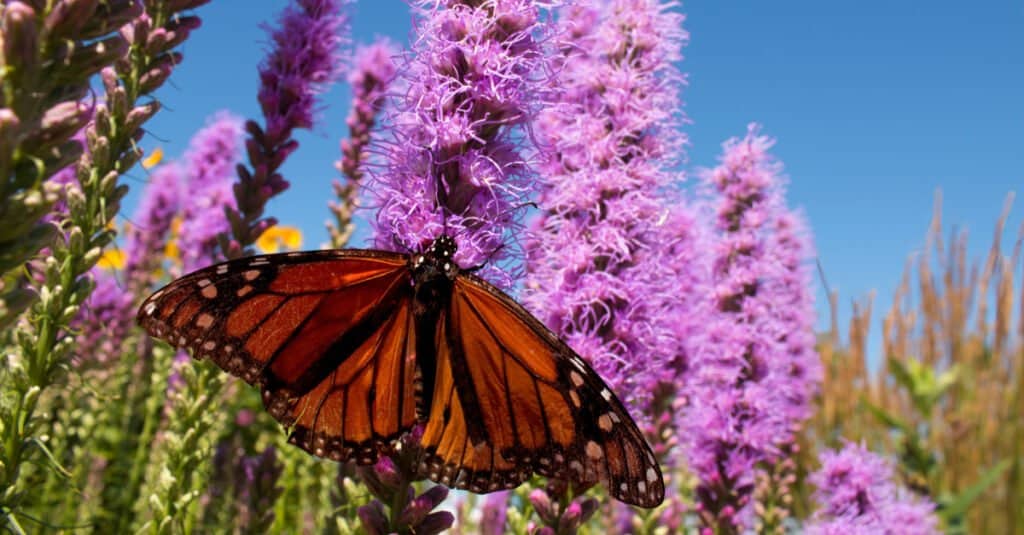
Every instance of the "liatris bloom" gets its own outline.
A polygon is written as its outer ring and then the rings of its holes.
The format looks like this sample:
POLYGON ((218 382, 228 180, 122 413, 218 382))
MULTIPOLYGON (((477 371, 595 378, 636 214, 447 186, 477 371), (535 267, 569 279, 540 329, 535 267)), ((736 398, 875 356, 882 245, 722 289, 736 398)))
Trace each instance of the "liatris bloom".
POLYGON ((376 246, 383 249, 413 251, 422 249, 440 234, 449 233, 459 244, 455 262, 465 268, 486 263, 485 272, 507 287, 512 279, 495 264, 512 256, 506 245, 506 234, 516 226, 516 214, 534 177, 520 153, 521 127, 529 120, 537 86, 531 77, 546 70, 535 35, 540 30, 538 1, 526 0, 444 2, 418 0, 420 22, 413 56, 403 70, 406 91, 388 117, 394 139, 378 142, 387 159, 385 169, 371 171, 373 197, 378 204, 376 246))
POLYGON ((364 151, 369 141, 370 132, 376 121, 376 117, 384 102, 385 94, 396 73, 395 58, 399 52, 395 45, 386 39, 381 39, 371 45, 357 47, 351 72, 347 78, 352 90, 352 108, 346 122, 350 129, 350 138, 341 143, 343 158, 336 166, 351 180, 358 181, 362 174, 360 167, 365 157, 364 151))
POLYGON ((218 258, 217 236, 229 229, 225 209, 234 209, 234 199, 231 192, 234 168, 240 151, 241 119, 221 111, 211 121, 192 138, 189 149, 184 158, 184 169, 189 194, 182 206, 182 225, 178 242, 182 257, 183 269, 186 273, 209 265, 218 258))
POLYGON ((277 457, 274 446, 268 446, 260 454, 242 458, 239 466, 240 474, 236 481, 239 486, 236 490, 241 506, 241 517, 238 521, 245 533, 267 533, 274 519, 274 503, 283 490, 278 484, 283 468, 277 457))
POLYGON ((770 235, 765 257, 775 265, 772 276, 763 278, 764 291, 772 294, 774 307, 764 311, 766 319, 770 317, 780 352, 772 362, 773 367, 782 377, 789 376, 789 381, 780 381, 779 386, 787 388, 778 392, 785 398, 786 416, 791 423, 798 424, 810 417, 813 411, 812 402, 822 380, 823 372, 820 359, 815 349, 816 339, 814 328, 816 316, 812 289, 812 275, 809 262, 814 256, 814 249, 803 215, 781 208, 771 222, 770 235))
POLYGON ((299 145, 291 136, 296 128, 312 128, 317 95, 339 75, 338 47, 344 41, 339 31, 347 26, 347 19, 341 12, 341 6, 349 0, 298 0, 281 13, 277 27, 271 30, 272 47, 260 68, 260 86, 258 97, 265 120, 263 129, 255 121, 247 121, 245 128, 249 135, 246 145, 250 167, 238 166, 239 184, 234 188, 237 210, 233 207, 228 211, 233 239, 229 241, 225 233, 221 244, 225 255, 230 258, 242 256, 245 249, 254 243, 265 229, 276 224, 273 218, 262 219, 264 208, 269 199, 288 188, 288 182, 277 172, 285 160, 299 145))
POLYGON ((186 185, 184 172, 181 166, 172 163, 158 167, 152 174, 132 219, 133 223, 126 231, 125 252, 126 256, 125 273, 126 285, 134 292, 139 292, 150 285, 156 270, 162 264, 165 249, 174 218, 178 214, 182 204, 186 185))
POLYGON ((812 332, 814 317, 802 263, 810 252, 797 233, 797 218, 785 210, 780 166, 767 152, 774 141, 759 135, 756 125, 751 126, 745 139, 727 141, 720 166, 704 174, 705 185, 716 195, 714 229, 717 235, 713 248, 711 300, 702 335, 695 338, 691 353, 689 400, 691 406, 684 416, 691 468, 701 480, 696 493, 703 522, 728 533, 746 523, 746 510, 754 488, 754 471, 758 463, 775 461, 808 411, 807 401, 816 387, 817 376, 812 332))
POLYGON ((328 230, 331 235, 332 247, 345 247, 354 229, 352 218, 358 194, 358 181, 362 178, 366 157, 366 149, 370 141, 370 133, 385 100, 385 94, 396 73, 395 57, 399 52, 389 40, 382 39, 369 46, 361 46, 356 51, 352 69, 348 79, 353 94, 351 112, 346 122, 350 129, 349 138, 341 142, 342 159, 335 164, 347 179, 344 185, 337 181, 333 181, 333 189, 340 202, 329 202, 330 209, 335 217, 335 224, 328 223, 328 230))
POLYGON ((562 11, 559 25, 565 42, 553 87, 557 100, 542 111, 536 123, 547 156, 541 165, 546 178, 539 201, 543 214, 536 224, 536 238, 529 244, 525 304, 593 365, 618 393, 646 408, 659 384, 678 383, 680 349, 676 303, 689 289, 680 286, 672 267, 678 260, 667 256, 671 246, 679 240, 679 230, 667 227, 669 212, 686 208, 663 203, 668 186, 682 179, 681 173, 671 171, 686 139, 676 130, 682 120, 678 90, 683 78, 674 65, 688 36, 681 26, 683 15, 667 10, 672 4, 653 0, 617 0, 610 2, 582 2, 562 11))
POLYGON ((847 443, 841 451, 824 451, 821 456, 822 467, 808 478, 817 488, 815 498, 821 507, 806 525, 807 533, 824 535, 841 534, 927 535, 939 533, 933 504, 925 498, 916 496, 895 482, 895 469, 889 461, 854 443, 847 443))
POLYGON ((132 324, 134 299, 132 294, 122 287, 115 276, 110 272, 93 269, 96 286, 70 327, 79 331, 76 341, 75 366, 106 364, 116 361, 120 353, 121 347, 132 324))

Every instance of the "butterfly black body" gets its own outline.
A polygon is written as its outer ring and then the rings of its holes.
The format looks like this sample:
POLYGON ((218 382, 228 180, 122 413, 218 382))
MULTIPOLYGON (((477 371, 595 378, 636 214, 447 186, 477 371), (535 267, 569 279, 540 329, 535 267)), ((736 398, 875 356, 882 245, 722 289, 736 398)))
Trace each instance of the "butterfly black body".
POLYGON ((370 465, 383 453, 391 452, 401 436, 421 426, 419 475, 449 486, 483 493, 518 486, 533 473, 564 479, 582 487, 602 481, 617 499, 649 508, 663 501, 664 487, 659 466, 644 438, 616 396, 582 358, 505 293, 455 264, 456 242, 442 235, 423 251, 407 255, 376 250, 337 250, 258 256, 212 266, 178 279, 146 300, 139 311, 139 322, 153 335, 190 350, 195 358, 206 358, 261 389, 267 412, 290 428, 292 442, 318 456, 370 465))
MULTIPOLYGON (((429 404, 421 409, 423 414, 430 414, 429 400, 433 400, 434 371, 437 367, 436 336, 445 336, 451 349, 451 363, 456 388, 466 400, 465 409, 467 413, 466 423, 470 441, 476 445, 486 440, 486 430, 482 427, 483 418, 479 411, 475 387, 471 381, 465 354, 455 339, 450 323, 446 323, 445 332, 438 332, 437 326, 440 318, 450 306, 455 281, 462 271, 453 260, 457 247, 455 241, 447 235, 442 235, 423 253, 410 255, 409 260, 414 290, 413 313, 416 331, 417 347, 416 355, 418 371, 423 377, 423 399, 429 404)), ((442 418, 450 418, 450 414, 442 414, 442 418)))

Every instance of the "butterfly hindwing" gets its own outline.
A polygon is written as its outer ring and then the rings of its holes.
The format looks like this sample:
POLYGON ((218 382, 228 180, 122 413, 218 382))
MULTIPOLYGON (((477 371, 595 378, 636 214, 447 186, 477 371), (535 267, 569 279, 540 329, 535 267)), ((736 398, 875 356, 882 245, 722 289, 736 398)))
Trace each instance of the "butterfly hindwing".
POLYGON ((354 457, 361 463, 375 462, 378 451, 386 448, 416 421, 412 382, 414 373, 411 294, 405 256, 386 252, 347 250, 279 254, 251 257, 208 267, 175 281, 146 300, 139 312, 139 323, 153 335, 190 350, 195 358, 210 358, 223 369, 261 387, 268 412, 292 430, 291 440, 313 454, 340 460, 354 457))
POLYGON ((425 453, 420 468, 421 474, 440 483, 477 492, 486 492, 518 486, 533 473, 564 479, 581 486, 603 481, 613 496, 628 503, 649 507, 659 504, 665 495, 661 471, 649 446, 621 403, 597 374, 561 340, 518 304, 485 281, 470 275, 460 275, 455 281, 451 303, 438 328, 436 388, 422 441, 425 453))

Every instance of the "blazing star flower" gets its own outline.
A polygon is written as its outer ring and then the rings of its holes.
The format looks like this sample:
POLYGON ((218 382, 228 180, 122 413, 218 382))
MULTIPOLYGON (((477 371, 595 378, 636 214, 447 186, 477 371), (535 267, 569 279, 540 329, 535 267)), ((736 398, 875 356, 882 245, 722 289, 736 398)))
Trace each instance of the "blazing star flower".
POLYGON ((368 46, 361 46, 356 49, 352 70, 347 78, 353 93, 351 111, 346 123, 350 129, 350 137, 341 143, 343 158, 336 166, 351 180, 358 181, 362 174, 360 167, 365 158, 364 151, 370 139, 370 132, 376 122, 376 118, 385 99, 385 92, 396 75, 395 59, 399 53, 397 47, 387 39, 382 39, 368 46))
POLYGON ((257 96, 266 122, 262 128, 254 121, 246 122, 245 129, 249 135, 246 146, 250 167, 239 166, 238 170, 239 184, 234 190, 237 209, 233 206, 228 209, 232 239, 225 232, 222 236, 223 253, 230 258, 242 256, 246 248, 253 244, 262 232, 277 222, 272 218, 262 218, 264 208, 269 199, 285 190, 290 185, 277 170, 299 145, 292 137, 294 130, 300 128, 308 129, 313 126, 317 96, 340 75, 339 46, 344 40, 341 30, 347 27, 347 19, 340 8, 350 0, 297 0, 286 8, 279 17, 277 26, 269 29, 273 44, 259 70, 261 85, 257 96))
POLYGON ((688 408, 684 416, 690 465, 700 479, 697 496, 704 524, 729 531, 747 522, 746 515, 754 487, 754 470, 757 463, 776 461, 802 419, 809 415, 809 400, 818 379, 813 332, 814 315, 803 261, 811 254, 798 217, 785 209, 780 164, 767 153, 774 141, 758 134, 758 127, 752 124, 745 139, 727 141, 720 165, 704 175, 704 183, 714 198, 714 209, 710 301, 703 330, 692 338, 688 408))
POLYGON ((347 78, 353 92, 351 110, 346 122, 349 127, 349 138, 341 142, 342 159, 335 166, 346 176, 345 184, 335 180, 332 185, 339 202, 330 202, 329 207, 336 221, 327 225, 333 247, 340 248, 346 246, 354 230, 352 219, 359 193, 358 183, 364 174, 363 168, 367 163, 367 147, 370 141, 370 135, 385 100, 385 94, 396 74, 395 59, 399 51, 388 39, 381 39, 371 45, 357 48, 351 72, 347 78))
POLYGON ((132 294, 124 289, 112 272, 94 268, 92 273, 96 286, 83 305, 78 315, 70 326, 78 332, 75 354, 75 364, 80 367, 85 365, 104 364, 116 361, 120 355, 121 347, 132 325, 134 299, 132 294))
POLYGON ((146 187, 132 219, 133 223, 126 232, 125 255, 125 272, 129 287, 135 292, 148 287, 155 270, 161 265, 174 218, 178 213, 183 201, 184 171, 179 165, 173 163, 160 166, 154 170, 146 187))
POLYGON ((386 118, 394 138, 376 141, 387 162, 383 169, 369 171, 371 197, 379 207, 376 223, 376 247, 404 251, 420 250, 443 232, 454 237, 459 247, 454 261, 466 268, 487 263, 484 273, 507 287, 512 278, 496 264, 511 257, 505 238, 518 224, 515 216, 534 177, 520 153, 521 127, 528 121, 538 86, 532 76, 545 71, 536 35, 540 28, 538 3, 531 0, 438 3, 432 0, 417 0, 420 21, 412 57, 404 67, 402 83, 408 88, 386 118))
POLYGON ((239 486, 236 491, 241 504, 242 515, 239 523, 249 532, 258 533, 268 531, 274 519, 274 504, 283 489, 277 484, 284 467, 277 458, 276 449, 272 446, 267 446, 260 454, 241 458, 238 468, 240 472, 237 482, 239 486))
POLYGON ((684 177, 672 171, 686 140, 677 130, 682 120, 678 90, 683 78, 674 65, 688 36, 681 26, 683 15, 668 10, 672 3, 653 0, 617 0, 610 2, 580 2, 562 11, 558 24, 564 41, 553 89, 557 100, 542 111, 536 124, 546 155, 541 167, 546 180, 538 202, 543 213, 534 226, 536 237, 528 244, 528 275, 524 303, 589 362, 621 394, 646 409, 658 385, 678 383, 679 330, 678 297, 689 289, 680 287, 672 267, 679 261, 667 255, 679 241, 678 229, 668 226, 670 211, 686 212, 680 205, 669 207, 663 200, 669 187, 684 177))
POLYGON ((270 31, 274 46, 259 69, 261 83, 258 96, 266 121, 265 133, 270 147, 286 141, 295 128, 312 128, 317 95, 340 74, 337 48, 343 42, 339 32, 347 23, 347 18, 340 13, 345 0, 298 0, 283 11, 278 20, 278 26, 270 31))
POLYGON ((808 478, 818 488, 814 496, 820 507, 806 526, 807 533, 813 535, 840 534, 886 534, 927 535, 939 533, 933 504, 925 498, 916 496, 895 482, 895 470, 890 462, 868 450, 862 445, 847 443, 840 451, 827 450, 821 454, 822 467, 808 478))
POLYGON ((188 184, 187 189, 189 193, 182 207, 182 223, 178 243, 182 255, 183 269, 186 273, 212 264, 218 257, 217 236, 229 229, 229 222, 225 215, 225 208, 234 208, 232 189, 234 170, 240 150, 241 119, 222 111, 213 117, 209 123, 193 137, 184 159, 184 171, 188 184))

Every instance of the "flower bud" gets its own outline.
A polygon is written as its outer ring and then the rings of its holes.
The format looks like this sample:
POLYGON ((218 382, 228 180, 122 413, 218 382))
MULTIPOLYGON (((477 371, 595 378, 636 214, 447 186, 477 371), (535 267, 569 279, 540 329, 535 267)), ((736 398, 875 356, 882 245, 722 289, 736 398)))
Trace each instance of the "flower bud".
POLYGON ((38 64, 38 29, 35 11, 27 4, 22 2, 15 2, 6 6, 3 13, 2 29, 3 37, 3 50, 5 63, 20 69, 35 68, 38 64))
POLYGON ((72 77, 86 77, 98 72, 126 54, 129 48, 128 42, 120 36, 115 35, 87 45, 76 48, 69 60, 70 65, 67 76, 72 77))
POLYGON ((146 94, 151 93, 163 85, 171 73, 174 65, 180 63, 182 56, 178 53, 165 55, 171 58, 177 58, 172 61, 165 61, 158 63, 154 63, 153 67, 140 77, 139 84, 141 93, 146 94))
POLYGON ((206 4, 211 0, 172 0, 168 2, 168 10, 172 12, 191 10, 206 4))
POLYGON ((448 529, 453 525, 455 518, 451 512, 445 511, 440 511, 429 514, 416 528, 415 533, 418 535, 436 535, 441 533, 448 529))
POLYGON ((0 171, 8 169, 11 164, 11 157, 14 150, 18 143, 18 139, 20 127, 20 121, 14 111, 8 108, 0 108, 0 171))
POLYGON ((124 26, 143 13, 142 3, 137 0, 103 0, 96 8, 91 18, 87 20, 85 24, 78 33, 79 39, 90 39, 99 37, 124 26))
POLYGON ((363 527, 369 535, 386 535, 389 531, 389 524, 382 504, 378 500, 374 500, 370 503, 358 508, 357 513, 361 521, 363 527))
POLYGON ((546 491, 539 489, 534 489, 528 496, 529 500, 540 518, 547 524, 553 523, 556 518, 556 514, 555 508, 546 491))
POLYGON ((446 487, 438 485, 430 488, 422 494, 411 501, 399 516, 399 524, 406 526, 415 526, 421 523, 427 515, 447 497, 448 491, 446 487))
POLYGON ((560 533, 575 533, 581 523, 582 513, 582 508, 578 502, 574 500, 568 506, 565 511, 558 520, 558 527, 557 531, 560 533))
POLYGON ((128 42, 134 45, 142 45, 147 42, 149 34, 152 28, 152 20, 148 14, 143 14, 135 18, 128 24, 124 25, 121 29, 120 33, 128 42))
POLYGON ((141 129, 141 126, 156 114, 160 110, 161 106, 159 101, 154 100, 145 104, 137 106, 129 112, 125 122, 125 131, 134 132, 141 129))
MULTIPOLYGON (((28 150, 37 154, 67 140, 85 125, 89 119, 89 107, 81 103, 71 101, 57 104, 44 112, 37 131, 23 141, 23 146, 28 150)), ((73 142, 78 148, 68 146, 67 151, 73 153, 69 159, 76 159, 81 153, 81 142, 73 142)), ((54 169, 64 168, 59 166, 54 169)))
POLYGON ((54 7, 46 19, 44 25, 50 35, 57 38, 66 37, 77 38, 79 30, 88 23, 100 0, 60 0, 54 7))
POLYGON ((146 52, 153 55, 157 55, 176 47, 188 38, 190 33, 201 26, 201 18, 193 16, 178 18, 170 22, 164 28, 158 28, 151 32, 150 37, 146 45, 146 52))

